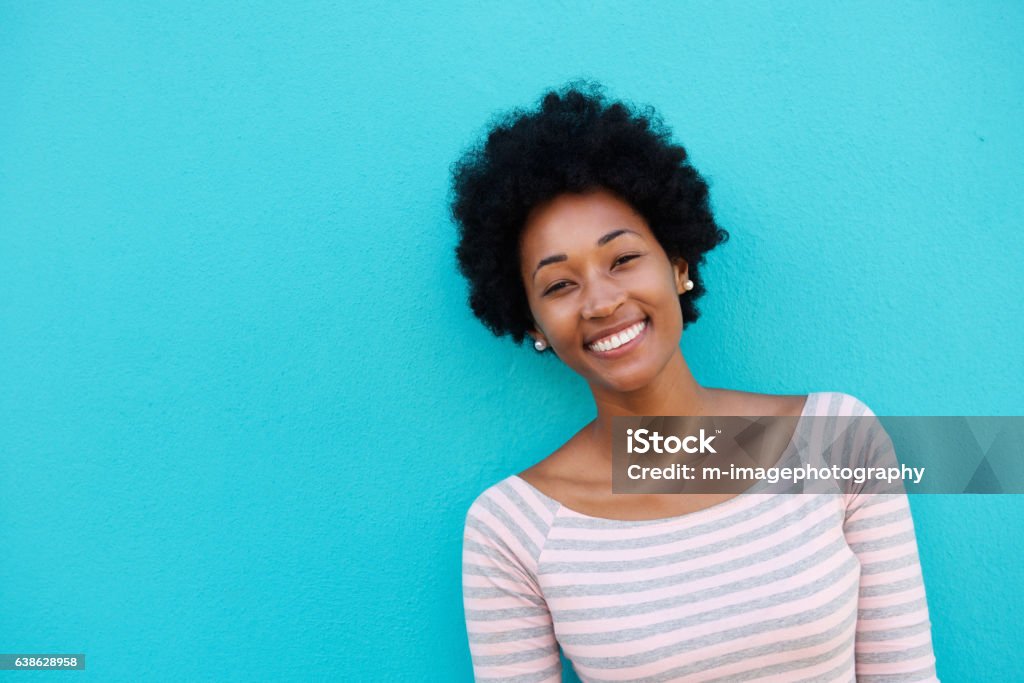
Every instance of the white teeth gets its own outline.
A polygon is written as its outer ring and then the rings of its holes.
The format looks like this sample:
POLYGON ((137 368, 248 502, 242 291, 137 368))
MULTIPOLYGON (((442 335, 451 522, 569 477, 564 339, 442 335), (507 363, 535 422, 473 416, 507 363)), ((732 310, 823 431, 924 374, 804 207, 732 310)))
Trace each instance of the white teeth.
POLYGON ((617 348, 633 340, 643 331, 646 326, 646 321, 641 321, 633 326, 613 335, 608 338, 593 343, 587 346, 592 350, 604 352, 617 348))

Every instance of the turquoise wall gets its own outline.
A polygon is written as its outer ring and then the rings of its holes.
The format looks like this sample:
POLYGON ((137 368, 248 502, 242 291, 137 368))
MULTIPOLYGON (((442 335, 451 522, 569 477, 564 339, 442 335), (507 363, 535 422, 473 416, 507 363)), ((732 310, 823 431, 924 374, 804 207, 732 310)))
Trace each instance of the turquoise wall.
MULTIPOLYGON (((711 183, 714 209, 734 238, 708 259, 703 319, 684 335, 683 349, 702 383, 765 392, 846 391, 882 414, 1022 414, 1024 79, 1024 7, 1019 3, 574 3, 314 3, 7 2, 0 10, 0 652, 85 652, 87 679, 100 681, 301 679, 470 681, 471 672, 461 610, 460 551, 464 511, 483 488, 544 456, 592 416, 589 392, 559 361, 494 338, 471 316, 453 258, 455 231, 447 216, 448 167, 497 110, 533 103, 544 89, 582 75, 602 80, 611 95, 657 106, 711 183)), ((1018 618, 1022 611, 1024 497, 935 496, 913 498, 940 675, 945 681, 1021 679, 1018 618)))

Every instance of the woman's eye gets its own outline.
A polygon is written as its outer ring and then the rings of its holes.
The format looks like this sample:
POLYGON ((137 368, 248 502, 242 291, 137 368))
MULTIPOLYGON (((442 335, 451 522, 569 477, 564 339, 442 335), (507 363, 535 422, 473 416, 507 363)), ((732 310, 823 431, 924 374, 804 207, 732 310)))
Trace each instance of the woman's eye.
MULTIPOLYGON (((570 285, 570 282, 562 281, 552 284, 548 289, 543 292, 542 296, 546 296, 554 293, 570 285)), ((628 262, 639 257, 643 254, 626 254, 618 257, 614 262, 612 267, 614 268, 620 265, 628 262)))
POLYGON ((545 297, 549 294, 553 293, 561 289, 569 283, 563 282, 557 282, 546 290, 543 294, 545 297))

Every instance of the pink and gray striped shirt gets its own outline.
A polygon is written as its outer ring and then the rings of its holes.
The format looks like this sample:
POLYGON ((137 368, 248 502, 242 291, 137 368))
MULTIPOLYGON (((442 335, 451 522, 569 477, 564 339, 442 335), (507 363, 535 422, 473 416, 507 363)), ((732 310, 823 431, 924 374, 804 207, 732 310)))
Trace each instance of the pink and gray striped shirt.
MULTIPOLYGON (((565 507, 514 475, 485 490, 473 503, 466 517, 463 550, 463 592, 467 629, 476 680, 523 683, 561 680, 560 648, 585 683, 633 681, 937 681, 928 612, 913 526, 906 494, 786 493, 741 495, 687 515, 648 521, 623 521, 588 516, 565 507)), ((862 402, 844 393, 811 393, 800 416, 817 416, 874 415, 862 402)), ((815 429, 827 429, 827 420, 814 420, 815 429)))

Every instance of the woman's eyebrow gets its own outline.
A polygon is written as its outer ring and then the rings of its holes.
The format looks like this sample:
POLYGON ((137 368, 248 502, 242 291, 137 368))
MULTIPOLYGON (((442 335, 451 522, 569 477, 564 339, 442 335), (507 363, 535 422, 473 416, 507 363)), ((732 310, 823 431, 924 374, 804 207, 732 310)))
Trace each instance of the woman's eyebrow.
MULTIPOLYGON (((630 233, 640 236, 638 232, 628 229, 618 229, 610 232, 599 238, 596 243, 598 247, 603 246, 614 239, 623 234, 630 233)), ((536 267, 532 277, 535 280, 537 272, 543 267, 553 263, 566 261, 568 257, 564 254, 555 254, 541 259, 536 267)))

